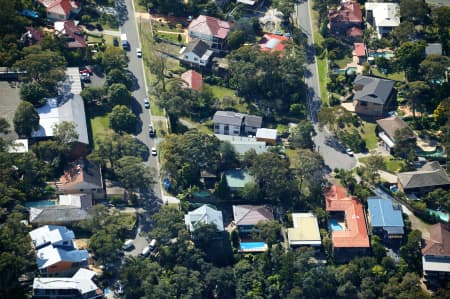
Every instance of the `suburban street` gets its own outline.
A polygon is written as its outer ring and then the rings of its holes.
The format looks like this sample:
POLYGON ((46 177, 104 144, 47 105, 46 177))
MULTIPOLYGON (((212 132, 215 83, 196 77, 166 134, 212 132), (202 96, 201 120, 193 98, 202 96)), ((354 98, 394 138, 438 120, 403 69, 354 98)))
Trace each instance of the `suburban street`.
POLYGON ((295 15, 298 26, 307 36, 308 40, 308 59, 307 70, 308 72, 305 76, 305 82, 308 87, 307 96, 309 112, 309 118, 315 125, 315 129, 317 134, 314 139, 316 145, 316 149, 322 156, 327 166, 331 169, 337 168, 350 169, 356 166, 356 159, 341 151, 342 149, 335 146, 330 146, 329 140, 333 139, 331 134, 324 128, 323 130, 319 130, 317 113, 320 109, 321 103, 318 72, 315 56, 314 58, 314 46, 312 24, 310 13, 309 0, 296 4, 295 9, 295 15))
MULTIPOLYGON (((150 110, 144 108, 144 101, 148 93, 145 79, 143 62, 142 58, 137 58, 136 51, 137 48, 142 48, 138 33, 138 26, 133 5, 133 0, 121 0, 117 2, 118 10, 122 12, 120 16, 121 24, 120 31, 127 34, 127 38, 131 47, 127 53, 129 59, 128 70, 134 75, 135 83, 132 94, 135 99, 132 103, 131 108, 138 117, 139 121, 136 133, 136 137, 148 147, 150 154, 150 150, 154 145, 156 148, 157 139, 150 138, 148 132, 148 126, 151 122, 151 115, 150 110)), ((150 230, 149 221, 150 213, 148 209, 152 210, 161 203, 161 193, 158 162, 157 158, 149 154, 148 159, 145 164, 153 168, 155 174, 154 179, 155 183, 147 189, 143 188, 140 191, 140 195, 146 203, 144 205, 148 211, 137 211, 138 219, 138 227, 136 231, 136 236, 134 240, 134 249, 126 254, 137 256, 148 243, 145 238, 140 235, 141 231, 146 232, 150 230)))

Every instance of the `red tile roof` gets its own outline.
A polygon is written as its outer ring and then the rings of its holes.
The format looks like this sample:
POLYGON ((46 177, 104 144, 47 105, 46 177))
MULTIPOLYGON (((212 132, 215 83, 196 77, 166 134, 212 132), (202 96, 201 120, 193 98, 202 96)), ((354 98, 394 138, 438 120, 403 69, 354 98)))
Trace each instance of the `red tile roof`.
POLYGON ((334 185, 328 189, 325 194, 326 200, 326 211, 340 211, 345 213, 345 219, 346 227, 341 231, 332 231, 332 240, 334 248, 366 248, 370 247, 369 239, 362 204, 357 200, 351 197, 347 196, 346 189, 340 186, 334 185))
POLYGON ((366 51, 364 43, 354 43, 354 51, 356 56, 361 57, 366 55, 366 51))
POLYGON ((349 37, 354 37, 354 38, 358 37, 362 37, 363 35, 363 30, 357 27, 352 27, 347 30, 346 35, 349 37))
POLYGON ((197 32, 197 33, 209 36, 212 36, 223 39, 226 38, 230 30, 232 23, 208 16, 201 15, 191 22, 189 26, 189 31, 197 32))
POLYGON ((259 46, 262 51, 283 51, 285 46, 283 42, 284 41, 288 40, 288 38, 287 37, 274 34, 264 34, 264 35, 260 42, 259 41, 259 46))
POLYGON ((445 256, 450 256, 450 230, 449 226, 440 223, 434 225, 430 227, 429 232, 430 230, 430 239, 425 241, 425 246, 422 250, 422 255, 445 256))
POLYGON ((79 8, 78 4, 74 1, 66 0, 39 0, 40 3, 46 7, 47 12, 50 12, 56 14, 65 15, 69 15, 73 8, 79 8))
POLYGON ((193 70, 189 70, 187 71, 181 75, 181 79, 185 82, 186 82, 188 88, 199 91, 201 91, 203 83, 203 79, 201 74, 193 70))
POLYGON ((339 10, 330 12, 329 17, 329 18, 335 20, 333 21, 343 22, 362 23, 362 11, 359 4, 354 2, 347 2, 342 4, 339 10))

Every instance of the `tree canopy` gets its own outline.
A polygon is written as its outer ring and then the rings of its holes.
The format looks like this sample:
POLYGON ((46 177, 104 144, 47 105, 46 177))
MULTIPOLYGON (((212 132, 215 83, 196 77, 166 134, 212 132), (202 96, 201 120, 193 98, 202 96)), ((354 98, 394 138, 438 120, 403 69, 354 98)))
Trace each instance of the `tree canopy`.
POLYGON ((27 138, 31 137, 32 132, 39 129, 39 119, 40 119, 39 115, 32 104, 26 101, 21 101, 18 106, 14 115, 13 124, 14 122, 14 128, 19 137, 25 137, 27 138))

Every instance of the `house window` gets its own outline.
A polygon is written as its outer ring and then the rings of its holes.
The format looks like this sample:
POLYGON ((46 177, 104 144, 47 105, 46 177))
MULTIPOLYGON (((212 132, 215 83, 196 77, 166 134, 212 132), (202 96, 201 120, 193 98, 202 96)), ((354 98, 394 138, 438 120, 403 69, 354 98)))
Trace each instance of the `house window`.
POLYGON ((215 123, 214 128, 215 130, 219 130, 220 129, 220 125, 216 124, 215 123))
POLYGON ((194 61, 198 61, 198 58, 194 57, 194 61))
POLYGON ((200 60, 200 63, 204 64, 206 62, 204 60, 200 60))
POLYGON ((239 133, 239 131, 238 130, 234 130, 233 133, 233 134, 238 135, 239 133))
POLYGON ((367 106, 367 102, 360 102, 360 105, 363 106, 367 106))
POLYGON ((185 59, 189 59, 189 56, 187 55, 184 56, 185 59))

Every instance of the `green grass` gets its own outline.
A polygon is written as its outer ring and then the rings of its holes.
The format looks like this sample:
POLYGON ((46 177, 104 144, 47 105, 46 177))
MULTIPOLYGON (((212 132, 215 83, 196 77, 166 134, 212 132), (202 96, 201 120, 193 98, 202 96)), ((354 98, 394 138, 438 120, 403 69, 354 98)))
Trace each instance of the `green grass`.
POLYGON ((334 60, 333 62, 341 69, 345 69, 348 63, 350 63, 354 60, 351 59, 353 59, 351 55, 347 55, 341 59, 334 60))
POLYGON ((375 76, 381 77, 397 81, 405 81, 405 75, 403 71, 401 72, 388 74, 386 75, 382 73, 376 68, 371 68, 371 70, 375 76))
POLYGON ((362 129, 363 131, 361 134, 361 138, 365 141, 366 145, 366 146, 369 150, 374 149, 377 147, 377 137, 375 132, 376 124, 374 123, 364 122, 362 129))
POLYGON ((174 34, 158 32, 157 35, 159 37, 162 39, 163 39, 175 42, 176 43, 182 43, 184 39, 182 35, 182 38, 180 42, 178 39, 178 35, 181 33, 174 33, 174 34))
POLYGON ((248 106, 244 101, 243 99, 235 95, 235 91, 232 89, 216 85, 214 85, 204 84, 205 87, 210 89, 215 97, 217 97, 222 105, 225 106, 222 108, 232 108, 240 112, 244 113, 248 112, 248 106), (228 103, 224 103, 223 99, 224 97, 228 97, 232 99, 232 102, 228 103))
POLYGON ((143 13, 147 12, 146 7, 141 4, 140 1, 141 0, 134 0, 134 5, 136 13, 137 12, 145 12, 143 13))
POLYGON ((96 149, 97 145, 96 139, 97 140, 108 133, 113 131, 109 128, 109 114, 105 114, 107 115, 98 116, 90 118, 90 124, 92 129, 93 145, 96 149))
MULTIPOLYGON (((387 156, 384 157, 384 161, 386 166, 386 171, 390 172, 391 173, 395 173, 401 170, 405 164, 405 161, 400 159, 395 159, 391 157, 387 156)), ((359 159, 358 159, 360 163, 366 164, 368 160, 368 157, 363 157, 359 159)))
POLYGON ((294 149, 286 148, 285 151, 286 154, 289 159, 290 164, 290 168, 294 168, 294 167, 298 162, 298 151, 294 149))

